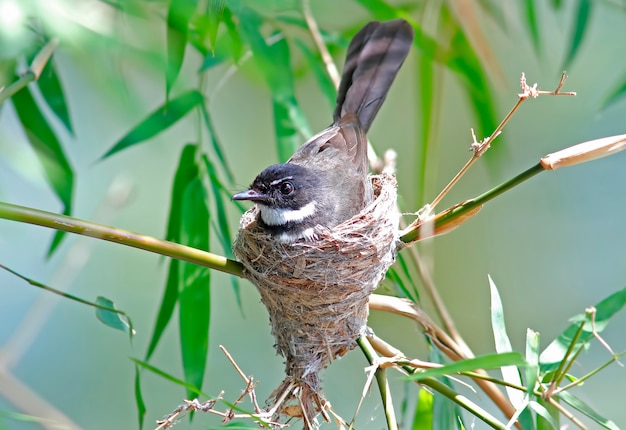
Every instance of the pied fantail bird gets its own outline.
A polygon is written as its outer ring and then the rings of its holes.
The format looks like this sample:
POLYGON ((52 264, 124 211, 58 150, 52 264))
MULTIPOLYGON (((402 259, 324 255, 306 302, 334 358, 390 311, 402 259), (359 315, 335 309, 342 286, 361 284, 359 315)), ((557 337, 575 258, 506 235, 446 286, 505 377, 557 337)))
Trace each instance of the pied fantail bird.
POLYGON ((398 71, 408 54, 413 38, 413 29, 405 20, 397 19, 389 22, 370 22, 355 35, 349 46, 334 113, 332 125, 309 139, 286 163, 269 166, 255 178, 249 189, 233 196, 233 200, 249 200, 255 203, 259 212, 258 224, 267 232, 280 241, 290 243, 300 239, 315 240, 315 225, 331 228, 359 213, 374 197, 368 174, 367 141, 366 134, 383 102, 398 71))

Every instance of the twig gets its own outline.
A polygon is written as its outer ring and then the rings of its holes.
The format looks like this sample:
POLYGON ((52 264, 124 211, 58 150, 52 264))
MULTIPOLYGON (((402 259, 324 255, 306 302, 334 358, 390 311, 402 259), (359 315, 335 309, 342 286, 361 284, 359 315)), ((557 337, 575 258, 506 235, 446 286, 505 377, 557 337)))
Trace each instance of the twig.
POLYGON ((488 150, 494 140, 500 135, 502 130, 524 101, 531 97, 535 98, 539 95, 564 95, 575 96, 576 92, 562 92, 560 91, 566 80, 566 75, 564 71, 557 87, 554 91, 545 91, 537 90, 537 86, 536 82, 533 86, 528 86, 524 72, 520 79, 520 84, 522 91, 518 96, 518 100, 491 135, 478 143, 472 129, 473 142, 471 146, 472 156, 450 182, 430 204, 431 208, 435 207, 458 181, 469 169, 476 161, 480 157, 488 150))
POLYGON ((18 80, 5 87, 0 88, 0 105, 6 100, 25 87, 31 82, 38 80, 43 70, 50 59, 59 42, 59 38, 53 38, 37 53, 29 67, 21 76, 18 80))
POLYGON ((338 88, 340 83, 340 75, 336 66, 326 46, 323 41, 319 27, 311 12, 309 0, 301 0, 304 19, 309 29, 312 38, 320 54, 329 76, 335 87, 338 88))
POLYGON ((0 202, 0 218, 42 226, 108 241, 156 253, 203 266, 241 277, 243 276, 243 266, 239 262, 194 248, 117 228, 107 226, 62 215, 39 210, 0 202))
MULTIPOLYGON (((252 403, 254 407, 255 413, 263 413, 257 402, 255 390, 254 390, 258 382, 254 382, 253 377, 247 377, 240 368, 234 360, 231 354, 227 351, 225 347, 219 344, 219 347, 225 355, 231 364, 236 370, 240 376, 246 383, 246 387, 239 400, 246 396, 244 395, 249 395, 252 403)), ((237 405, 238 401, 236 401, 232 404, 237 405)))

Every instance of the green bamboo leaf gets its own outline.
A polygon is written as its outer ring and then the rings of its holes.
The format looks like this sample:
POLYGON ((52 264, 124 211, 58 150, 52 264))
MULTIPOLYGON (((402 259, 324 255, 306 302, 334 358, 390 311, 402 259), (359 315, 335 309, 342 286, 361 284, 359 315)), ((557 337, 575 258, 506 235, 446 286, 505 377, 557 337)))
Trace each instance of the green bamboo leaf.
MULTIPOLYGON (((495 344, 495 349, 499 354, 512 352, 511 342, 506 331, 503 306, 496 286, 491 277, 488 277, 489 282, 491 299, 491 321, 495 344)), ((521 377, 518 369, 514 366, 501 366, 501 372, 504 380, 515 385, 522 385, 521 377)), ((512 404, 516 409, 520 409, 522 406, 524 394, 517 390, 510 387, 506 387, 507 394, 512 404)))
MULTIPOLYGON (((213 150, 219 161, 223 171, 226 176, 228 183, 232 185, 234 181, 234 176, 227 162, 223 151, 219 141, 217 137, 217 133, 210 116, 206 106, 202 105, 201 108, 202 116, 204 120, 209 136, 212 146, 213 150)), ((217 174, 215 177, 217 178, 217 174)))
POLYGON ((139 366, 138 364, 135 364, 135 376, 134 387, 135 401, 137 409, 138 415, 138 428, 142 430, 147 410, 143 397, 141 386, 141 378, 139 366))
MULTIPOLYGON (((36 154, 44 172, 47 181, 63 205, 63 215, 71 215, 73 190, 74 186, 74 172, 57 137, 32 97, 30 90, 27 86, 12 96, 12 101, 28 140, 36 154)), ((48 250, 49 257, 57 248, 64 236, 65 232, 57 231, 48 250)))
POLYGON ((134 331, 127 316, 117 311, 114 304, 111 300, 101 296, 98 296, 95 303, 109 309, 105 309, 101 307, 96 308, 96 316, 101 322, 110 327, 132 335, 134 331))
POLYGON ((226 7, 223 13, 222 20, 226 27, 228 36, 229 36, 231 45, 233 60, 234 58, 235 63, 238 63, 243 53, 243 44, 237 25, 230 7, 226 7))
POLYGON ((327 72, 323 61, 319 53, 315 53, 303 42, 299 39, 296 39, 296 44, 300 49, 304 55, 314 75, 322 93, 329 104, 330 108, 333 109, 336 103, 337 94, 337 90, 334 85, 327 72))
MULTIPOLYGON (((180 242, 181 228, 183 221, 182 212, 184 191, 189 183, 199 175, 195 160, 197 149, 195 145, 186 145, 182 150, 178 165, 173 182, 170 200, 170 208, 166 236, 166 240, 180 242)), ((172 317, 178 298, 181 261, 171 258, 165 288, 152 334, 146 354, 146 362, 150 359, 172 317)))
POLYGON ((580 399, 573 395, 568 391, 564 391, 559 393, 557 397, 562 400, 570 406, 584 414, 595 422, 601 426, 606 429, 615 430, 619 430, 619 426, 618 426, 612 421, 603 417, 596 412, 588 405, 580 399))
POLYGON ((207 8, 208 8, 209 26, 208 30, 209 40, 213 48, 216 41, 219 24, 222 19, 225 9, 226 0, 209 0, 207 8))
POLYGON ((540 52, 541 46, 540 42, 539 29, 537 22, 537 6, 534 0, 524 0, 524 15, 528 29, 530 33, 534 48, 537 53, 540 52))
POLYGON ((222 192, 223 186, 217 177, 216 170, 209 158, 203 153, 202 159, 209 175, 209 180, 212 191, 213 200, 215 203, 217 219, 217 229, 222 247, 225 253, 227 253, 229 258, 232 254, 231 246, 232 242, 227 215, 222 192))
MULTIPOLYGON (((215 204, 215 212, 217 215, 217 225, 215 229, 217 232, 219 240, 225 253, 228 258, 233 258, 232 247, 233 240, 231 235, 226 208, 228 203, 230 203, 230 195, 217 176, 216 168, 205 153, 202 157, 209 176, 209 180, 212 192, 213 200, 215 204)), ((230 276, 231 282, 240 311, 243 312, 238 277, 230 276)))
MULTIPOLYGON (((205 267, 181 261, 181 270, 179 284, 179 311, 180 337, 183 367, 186 382, 196 387, 200 390, 203 382, 207 359, 209 338, 211 298, 210 291, 210 270, 205 267)), ((180 243, 205 251, 209 251, 209 210, 206 203, 205 191, 200 178, 194 178, 187 186, 183 194, 182 223, 180 243)), ((190 397, 194 392, 188 391, 190 397)))
POLYGON ((432 393, 423 388, 419 390, 415 411, 412 422, 411 429, 414 430, 433 430, 433 415, 434 397, 432 393))
POLYGON ((272 101, 274 116, 274 125, 277 141, 277 150, 280 162, 284 162, 295 152, 302 142, 301 136, 308 137, 312 134, 305 117, 296 100, 292 70, 290 64, 289 46, 285 39, 281 38, 272 45, 268 45, 260 32, 261 17, 248 10, 243 16, 240 24, 245 34, 254 55, 255 62, 261 71, 272 94, 272 101))
POLYGON ((435 153, 433 146, 437 141, 433 138, 436 134, 436 118, 439 114, 439 109, 436 108, 435 89, 439 86, 435 85, 435 80, 439 78, 435 72, 433 59, 427 55, 420 55, 417 60, 418 62, 419 72, 416 77, 418 81, 417 89, 419 88, 418 98, 421 106, 421 141, 419 145, 419 175, 418 182, 420 186, 418 193, 420 200, 416 203, 419 208, 428 202, 424 201, 429 194, 426 187, 429 182, 428 178, 432 174, 430 166, 434 165, 432 158, 435 153))
POLYGON ((430 377, 441 376, 479 369, 491 369, 500 368, 504 366, 512 366, 525 367, 527 364, 523 356, 517 352, 507 352, 509 353, 483 355, 475 358, 463 360, 448 364, 435 368, 425 370, 421 372, 417 372, 409 377, 409 379, 418 381, 425 378, 430 377))
POLYGON ((118 152, 151 138, 165 130, 181 119, 191 110, 204 102, 204 97, 198 91, 189 91, 161 106, 150 114, 121 139, 100 158, 104 159, 118 152))
POLYGON ((466 36, 463 29, 454 16, 446 7, 442 7, 441 18, 453 33, 450 48, 445 55, 444 64, 457 74, 469 97, 473 108, 475 117, 478 122, 477 134, 480 138, 488 136, 496 129, 498 122, 494 101, 488 77, 484 70, 476 53, 466 36))
MULTIPOLYGON (((543 351, 540 356, 540 367, 542 373, 556 370, 563 359, 575 335, 578 331, 581 323, 586 317, 585 314, 580 314, 571 319, 572 323, 569 327, 543 351)), ((603 300, 595 306, 596 313, 595 316, 594 327, 597 333, 601 332, 607 325, 610 319, 626 305, 626 287, 603 300)), ((574 348, 575 351, 584 346, 594 336, 591 322, 586 322, 574 348)))
POLYGON ((564 63, 563 70, 569 68, 579 49, 582 42, 590 20, 593 2, 590 0, 578 0, 576 7, 576 15, 569 48, 564 63))
POLYGON ((194 397, 202 396, 208 398, 216 398, 199 390, 195 387, 176 377, 144 361, 131 357, 130 356, 131 361, 132 361, 138 366, 168 381, 181 386, 192 392, 194 397))
MULTIPOLYGON (((459 407, 437 391, 434 392, 432 419, 432 429, 453 429, 464 430, 465 427, 462 424, 462 414, 459 407)), ((429 355, 429 360, 432 362, 441 363, 444 359, 440 351, 436 348, 431 348, 429 355)), ((442 377, 438 379, 444 384, 453 390, 452 384, 449 378, 442 377)))
POLYGON ((400 17, 399 9, 392 6, 381 0, 357 0, 357 3, 361 4, 365 8, 378 20, 384 21, 394 19, 400 17))
POLYGON ((65 97, 64 91, 53 61, 53 57, 46 64, 37 82, 37 86, 38 86, 44 99, 51 110, 71 134, 74 133, 65 97))
MULTIPOLYGON (((559 415, 559 411, 547 402, 542 400, 543 404, 539 402, 533 401, 529 402, 529 407, 538 415, 537 420, 537 426, 536 426, 538 430, 555 430, 559 429, 558 421, 559 415), (554 416, 550 414, 550 409, 554 414, 554 416)), ((521 428, 525 430, 527 428, 522 426, 521 428)), ((534 425, 530 428, 534 428, 534 425)))
POLYGON ((197 4, 197 0, 171 0, 167 16, 167 31, 166 35, 167 41, 167 61, 166 84, 166 92, 168 100, 171 90, 179 74, 184 59, 185 49, 187 44, 189 24, 194 14, 197 4))

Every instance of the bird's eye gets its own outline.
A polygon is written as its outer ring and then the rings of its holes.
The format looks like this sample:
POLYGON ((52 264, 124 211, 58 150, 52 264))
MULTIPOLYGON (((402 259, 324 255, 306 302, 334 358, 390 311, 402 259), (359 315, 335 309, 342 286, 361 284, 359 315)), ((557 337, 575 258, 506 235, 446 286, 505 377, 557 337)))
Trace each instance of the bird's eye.
POLYGON ((294 190, 294 189, 293 185, 289 182, 285 182, 280 185, 280 189, 279 189, 282 194, 285 195, 291 194, 294 190))

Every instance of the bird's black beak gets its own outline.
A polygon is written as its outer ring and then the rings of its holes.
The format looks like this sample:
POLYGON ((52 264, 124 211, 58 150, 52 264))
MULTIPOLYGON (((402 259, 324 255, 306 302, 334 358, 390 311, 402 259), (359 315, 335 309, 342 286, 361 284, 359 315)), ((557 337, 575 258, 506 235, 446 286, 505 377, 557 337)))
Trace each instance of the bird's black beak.
POLYGON ((247 190, 234 195, 232 198, 234 200, 239 200, 260 201, 265 201, 268 199, 268 195, 259 192, 253 189, 247 190))

